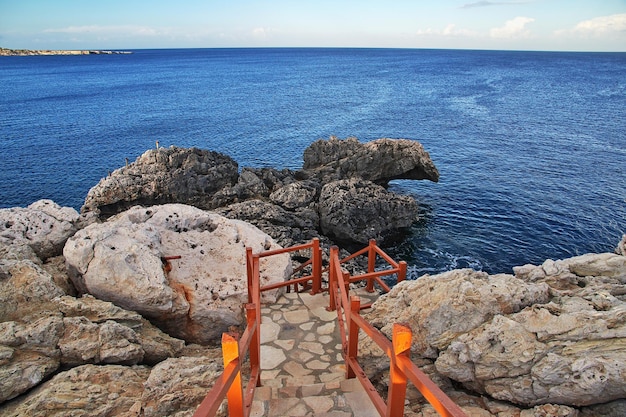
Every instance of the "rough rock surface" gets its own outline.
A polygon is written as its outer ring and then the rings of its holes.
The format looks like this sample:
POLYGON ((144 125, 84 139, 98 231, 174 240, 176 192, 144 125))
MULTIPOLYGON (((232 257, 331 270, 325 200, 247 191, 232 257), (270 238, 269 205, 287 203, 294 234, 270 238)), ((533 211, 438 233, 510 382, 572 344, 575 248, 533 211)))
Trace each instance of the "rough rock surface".
POLYGON ((418 206, 414 199, 408 196, 403 196, 389 192, 382 187, 371 182, 356 178, 345 180, 334 181, 324 185, 321 191, 319 203, 320 223, 322 232, 341 241, 355 242, 367 244, 370 239, 376 239, 379 244, 383 244, 387 240, 397 239, 400 230, 408 227, 418 219, 418 206))
POLYGON ((76 232, 79 215, 74 209, 67 207, 62 207, 50 200, 40 200, 24 208, 16 208, 0 209, 0 259, 22 259, 27 258, 36 261, 34 257, 29 255, 25 258, 24 253, 29 253, 31 249, 36 256, 42 260, 61 254, 64 245, 68 238, 76 232))
POLYGON ((184 347, 184 342, 167 336, 136 313, 123 310, 113 304, 88 297, 78 299, 64 294, 60 287, 56 286, 50 274, 29 260, 10 261, 5 276, 0 278, 0 403, 25 392, 37 385, 58 370, 60 366, 78 366, 86 363, 153 364, 171 356, 177 356, 184 347))
POLYGON ((150 150, 141 155, 135 162, 117 170, 102 180, 89 191, 81 212, 99 210, 102 215, 112 215, 138 204, 148 205, 181 202, 210 210, 220 205, 213 201, 213 195, 225 186, 234 185, 238 178, 238 164, 231 158, 222 154, 195 148, 187 149, 171 147, 150 150))
POLYGON ((496 315, 513 313, 535 303, 546 303, 550 297, 548 285, 527 283, 510 275, 502 274, 490 276, 483 272, 479 272, 469 269, 461 269, 432 276, 426 275, 414 281, 405 281, 395 286, 392 291, 378 299, 373 306, 372 311, 366 314, 366 318, 390 337, 393 322, 407 323, 413 331, 412 352, 420 356, 435 359, 440 351, 445 350, 453 340, 479 326, 496 315))
POLYGON ((118 365, 99 366, 95 365, 83 365, 58 374, 22 398, 4 406, 0 414, 4 417, 30 416, 37 417, 87 416, 112 416, 133 417, 141 415, 141 400, 144 389, 143 385, 150 372, 149 368, 141 366, 130 367, 118 365))
POLYGON ((304 152, 304 161, 303 170, 309 174, 313 174, 321 178, 325 182, 356 177, 371 181, 385 186, 390 180, 399 179, 410 179, 417 180, 426 179, 437 182, 439 178, 439 173, 429 155, 418 141, 402 139, 380 139, 361 144, 356 138, 342 140, 332 137, 328 140, 319 140, 311 144, 304 152))
MULTIPOLYGON (((576 407, 593 406, 604 403, 612 404, 607 410, 621 407, 620 402, 626 395, 626 257, 608 253, 584 255, 559 261, 546 260, 541 266, 527 265, 514 268, 515 276, 502 274, 490 276, 469 270, 453 271, 435 276, 425 276, 413 282, 401 283, 376 302, 367 317, 389 335, 392 322, 407 322, 414 331, 412 350, 414 355, 436 359, 435 366, 438 374, 461 383, 468 390, 525 407, 536 407, 532 410, 524 410, 521 415, 578 415, 576 407), (562 404, 557 409, 549 404, 562 404)), ((364 353, 369 348, 364 343, 364 353)))
MULTIPOLYGON (((82 293, 87 293, 143 315, 169 334, 192 342, 204 344, 216 340, 229 328, 243 323, 242 305, 247 299, 245 249, 250 246, 256 252, 278 248, 271 238, 250 224, 224 217, 189 206, 177 204, 147 207, 134 207, 100 224, 93 224, 80 231, 69 240, 65 247, 64 253, 74 285, 82 293), (166 260, 172 256, 180 256, 180 259, 166 260)), ((291 275, 289 254, 263 259, 261 263, 261 285, 284 281, 291 275)), ((272 302, 278 294, 278 290, 263 293, 264 302, 272 302)))
POLYGON ((141 397, 144 417, 153 417, 181 415, 192 415, 195 410, 222 372, 221 356, 213 358, 207 357, 184 357, 167 359, 154 367, 144 384, 144 391, 141 397))
POLYGON ((35 416, 39 417, 76 415, 85 416, 123 416, 130 417, 191 416, 222 371, 221 356, 205 351, 203 356, 172 358, 163 361, 151 369, 146 366, 96 365, 83 365, 60 373, 25 395, 2 405, 0 409, 0 417, 35 416))
POLYGON ((286 247, 292 246, 297 244, 309 242, 313 238, 322 236, 318 233, 319 223, 319 217, 317 211, 307 208, 299 208, 293 211, 288 211, 277 205, 260 200, 249 200, 239 203, 233 204, 225 208, 216 210, 216 212, 228 218, 249 222, 277 241, 281 246, 286 247))

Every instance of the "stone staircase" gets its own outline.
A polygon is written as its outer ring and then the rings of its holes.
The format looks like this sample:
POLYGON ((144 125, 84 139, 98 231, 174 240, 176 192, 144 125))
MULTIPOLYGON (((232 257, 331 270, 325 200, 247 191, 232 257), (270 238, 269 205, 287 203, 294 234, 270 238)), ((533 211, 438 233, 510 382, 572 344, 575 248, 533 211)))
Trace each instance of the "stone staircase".
MULTIPOLYGON (((261 340, 261 378, 262 386, 256 389, 250 416, 258 417, 263 416, 274 417, 285 416, 346 417, 352 416, 365 417, 376 417, 380 416, 357 379, 345 380, 345 367, 341 351, 341 340, 337 322, 337 313, 325 311, 330 299, 326 293, 313 296, 307 293, 285 293, 275 304, 262 306, 261 340)), ((365 293, 358 295, 369 296, 365 293)))

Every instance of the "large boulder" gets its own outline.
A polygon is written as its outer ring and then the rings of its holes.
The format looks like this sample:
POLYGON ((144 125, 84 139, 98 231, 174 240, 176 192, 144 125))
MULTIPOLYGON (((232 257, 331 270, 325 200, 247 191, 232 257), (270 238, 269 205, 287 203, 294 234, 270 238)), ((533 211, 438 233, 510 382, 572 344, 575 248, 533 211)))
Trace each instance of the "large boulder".
POLYGON ((168 359, 160 363, 153 368, 144 384, 144 391, 142 397, 143 417, 175 416, 192 415, 222 372, 221 355, 213 357, 205 356, 195 357, 189 356, 168 359))
POLYGON ((37 261, 35 257, 30 254, 34 253, 41 260, 61 254, 65 243, 78 229, 79 215, 74 208, 62 207, 50 200, 40 200, 24 208, 18 207, 14 208, 0 209, 0 258, 6 259, 25 258, 37 261))
POLYGON ((528 283, 507 274, 490 275, 469 269, 462 269, 431 276, 425 275, 414 281, 405 281, 394 286, 390 292, 380 297, 365 316, 373 324, 390 337, 393 323, 407 323, 413 331, 412 352, 422 357, 436 359, 440 351, 445 350, 458 337, 472 330, 497 315, 514 313, 536 303, 546 303, 549 298, 549 287, 545 284, 528 283))
POLYGON ((332 136, 329 140, 319 140, 311 144, 304 152, 304 162, 303 169, 307 174, 317 176, 325 182, 342 179, 357 177, 383 185, 394 179, 408 179, 417 180, 426 179, 437 182, 439 178, 439 173, 429 155, 418 141, 403 139, 379 139, 365 143, 361 143, 355 138, 340 140, 332 136))
MULTIPOLYGON (((67 242, 64 253, 73 283, 81 293, 89 293, 100 299, 110 301, 126 309, 138 312, 172 336, 203 344, 216 340, 232 326, 243 324, 242 304, 247 302, 246 247, 251 247, 256 252, 279 248, 271 238, 250 224, 181 204, 168 204, 163 206, 134 207, 100 224, 93 224, 80 231, 67 242), (179 255, 180 259, 167 259, 179 255)), ((261 285, 285 281, 291 275, 291 262, 287 254, 262 259, 260 267, 261 285)), ((280 291, 276 290, 263 293, 263 302, 274 302, 280 291)))
POLYGON ((344 242, 354 242, 365 244, 371 239, 376 239, 379 244, 389 240, 398 240, 400 230, 411 226, 418 218, 418 205, 412 197, 399 195, 388 191, 372 182, 356 178, 345 180, 334 181, 322 186, 319 202, 320 224, 323 233, 344 242))
POLYGON ((99 211, 102 216, 110 216, 138 204, 149 205, 179 202, 209 209, 214 208, 221 204, 214 202, 214 195, 224 187, 234 185, 238 178, 238 164, 231 158, 220 153, 194 148, 183 148, 172 147, 148 150, 134 162, 116 170, 110 175, 104 178, 89 191, 81 211, 99 211))
POLYGON ((222 369, 220 352, 202 350, 196 355, 164 360, 151 369, 145 366, 97 365, 89 364, 76 367, 59 373, 49 380, 22 396, 2 405, 0 413, 3 417, 32 416, 37 417, 60 416, 115 416, 130 417, 191 416, 221 373, 222 369))
POLYGON ((488 394, 494 398, 528 406, 546 403, 556 403, 574 406, 583 406, 617 400, 626 396, 626 304, 616 301, 609 309, 579 297, 562 297, 544 305, 535 305, 515 314, 495 316, 489 321, 452 342, 436 361, 437 370, 447 376, 464 384, 475 391, 488 394))

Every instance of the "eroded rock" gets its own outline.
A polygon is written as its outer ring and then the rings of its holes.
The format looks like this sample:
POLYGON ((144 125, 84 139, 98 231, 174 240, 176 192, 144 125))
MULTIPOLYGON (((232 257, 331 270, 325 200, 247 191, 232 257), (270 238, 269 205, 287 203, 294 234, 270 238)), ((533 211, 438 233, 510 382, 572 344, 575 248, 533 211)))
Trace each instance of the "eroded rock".
POLYGON ((426 275, 414 281, 401 282, 388 293, 375 302, 371 311, 364 316, 391 338, 392 323, 407 323, 413 331, 412 351, 420 356, 436 359, 439 351, 444 350, 458 337, 481 325, 496 315, 513 313, 533 304, 547 302, 549 298, 549 287, 545 284, 528 283, 506 274, 490 275, 464 268, 432 276, 426 275))
POLYGON ((79 215, 72 207, 62 207, 50 200, 40 200, 24 208, 18 207, 14 208, 0 209, 0 257, 6 259, 29 259, 37 261, 27 254, 29 249, 19 247, 27 247, 33 251, 39 259, 44 260, 51 257, 60 255, 67 239, 76 232, 79 215))
POLYGON ((109 176, 103 179, 89 191, 81 212, 98 211, 105 216, 110 216, 138 204, 150 205, 180 202, 208 209, 214 208, 221 204, 213 201, 213 195, 224 187, 234 185, 238 178, 238 164, 231 158, 220 153, 194 148, 188 149, 172 147, 148 150, 133 163, 118 169, 109 176))
POLYGON ((376 239, 379 244, 392 240, 399 240, 399 231, 410 226, 418 219, 418 205, 412 197, 399 195, 388 191, 372 182, 354 178, 353 179, 334 181, 323 186, 321 192, 319 200, 320 226, 323 233, 331 236, 340 241, 355 242, 366 244, 372 239, 376 239))
POLYGON ((426 179, 437 182, 439 178, 439 173, 429 155, 418 141, 403 139, 391 139, 383 138, 361 144, 356 138, 342 140, 332 137, 328 140, 319 140, 311 144, 304 152, 304 161, 303 170, 309 175, 314 175, 326 182, 357 177, 383 185, 394 179, 410 179, 417 180, 426 179))
MULTIPOLYGON (((105 223, 92 225, 80 231, 67 243, 64 253, 70 269, 70 275, 77 289, 143 315, 169 334, 195 343, 206 343, 218 339, 229 327, 243 324, 242 304, 247 301, 247 288, 245 250, 248 245, 256 252, 278 248, 271 238, 249 224, 185 205, 170 204, 145 208, 135 207, 110 219, 105 223), (172 256, 180 256, 180 259, 166 259, 172 256)), ((292 273, 288 254, 261 260, 261 285, 284 281, 292 273)), ((263 292, 263 300, 268 303, 275 299, 279 291, 263 292)))

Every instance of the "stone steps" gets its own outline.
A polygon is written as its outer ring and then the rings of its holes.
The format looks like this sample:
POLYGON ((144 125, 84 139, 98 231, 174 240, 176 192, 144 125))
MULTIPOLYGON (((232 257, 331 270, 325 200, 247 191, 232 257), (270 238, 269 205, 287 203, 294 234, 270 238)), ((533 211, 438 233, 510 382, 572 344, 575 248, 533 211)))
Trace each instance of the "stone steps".
POLYGON ((320 294, 313 296, 307 293, 287 293, 275 303, 262 308, 261 341, 261 386, 256 389, 251 416, 279 416, 378 417, 377 411, 357 379, 345 380, 345 366, 341 352, 341 341, 335 312, 327 312, 328 294, 320 294))

